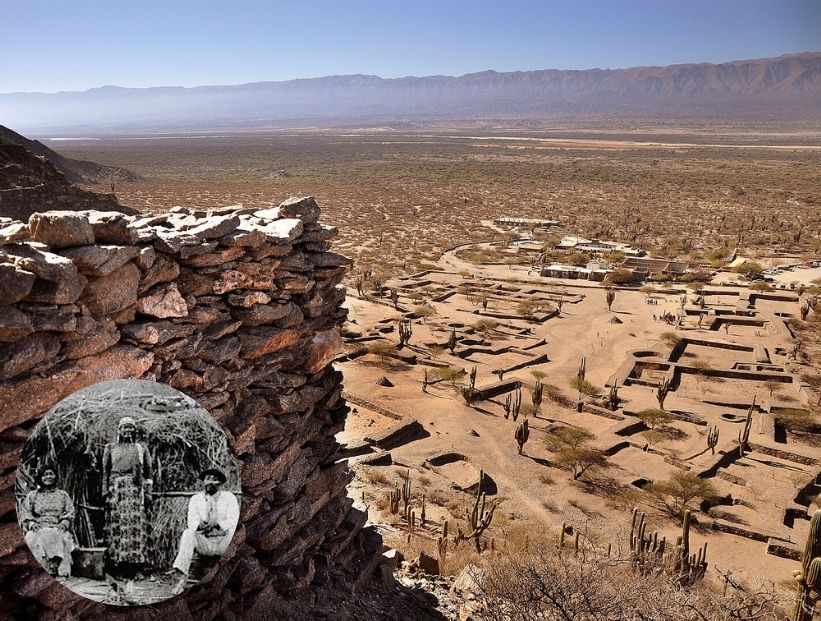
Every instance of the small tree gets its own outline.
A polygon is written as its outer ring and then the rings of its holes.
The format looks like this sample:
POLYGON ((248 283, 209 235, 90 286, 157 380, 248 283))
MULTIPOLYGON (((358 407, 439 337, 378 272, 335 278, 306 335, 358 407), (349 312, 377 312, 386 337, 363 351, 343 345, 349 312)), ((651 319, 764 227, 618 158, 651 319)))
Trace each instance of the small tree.
POLYGON ((650 408, 640 411, 637 416, 652 430, 654 430, 660 426, 662 427, 670 423, 674 420, 673 416, 661 409, 650 408))
POLYGON ((426 319, 436 314, 436 310, 432 306, 424 304, 426 305, 421 305, 415 306, 413 310, 416 315, 422 319, 423 323, 425 323, 426 319))
POLYGON ((368 353, 379 356, 381 364, 385 364, 387 358, 397 353, 397 348, 395 344, 387 341, 376 341, 369 344, 367 348, 368 353))
POLYGON ((711 481, 701 478, 694 473, 681 471, 673 474, 668 480, 651 484, 646 488, 659 502, 665 510, 679 516, 683 514, 693 501, 713 497, 717 494, 717 490, 711 481))
POLYGON ((590 469, 599 467, 605 463, 606 459, 604 454, 601 450, 586 446, 577 446, 563 449, 555 453, 554 461, 557 466, 571 471, 573 475, 573 480, 579 479, 590 469))
POLYGON ((597 397, 601 395, 602 390, 598 387, 584 379, 578 377, 571 379, 570 386, 577 390, 579 394, 579 400, 581 400, 582 396, 597 397))

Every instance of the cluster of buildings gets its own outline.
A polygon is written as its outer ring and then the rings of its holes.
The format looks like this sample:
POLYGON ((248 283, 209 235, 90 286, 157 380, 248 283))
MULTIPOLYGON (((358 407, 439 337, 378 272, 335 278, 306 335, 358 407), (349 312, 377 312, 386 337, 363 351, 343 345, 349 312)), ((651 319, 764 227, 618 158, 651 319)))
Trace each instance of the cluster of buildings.
POLYGON ((611 268, 605 268, 601 260, 590 261, 584 267, 557 263, 542 266, 541 275, 547 277, 596 281, 603 281, 607 275, 616 269, 630 272, 634 282, 640 282, 652 276, 661 275, 676 279, 688 272, 700 269, 700 264, 675 261, 647 257, 645 251, 620 242, 606 241, 595 239, 591 240, 574 236, 565 236, 554 248, 558 250, 587 252, 596 255, 618 252, 625 257, 621 263, 611 268))

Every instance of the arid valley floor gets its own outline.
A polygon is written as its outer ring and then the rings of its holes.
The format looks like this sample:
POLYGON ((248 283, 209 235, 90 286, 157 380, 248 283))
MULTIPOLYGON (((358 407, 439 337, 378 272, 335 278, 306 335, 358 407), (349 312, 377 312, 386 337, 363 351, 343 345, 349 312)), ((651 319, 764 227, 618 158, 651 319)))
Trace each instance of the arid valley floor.
MULTIPOLYGON (((580 532, 580 546, 627 552, 632 508, 646 512, 649 528, 673 542, 680 527, 675 496, 662 484, 685 472, 713 485, 708 500, 696 493, 686 504, 693 511, 693 547, 708 543, 709 572, 725 570, 751 581, 769 580, 788 590, 821 488, 821 445, 816 415, 821 391, 821 304, 801 319, 801 309, 817 296, 821 268, 799 267, 780 273, 770 286, 755 286, 725 266, 735 254, 769 267, 800 264, 821 256, 821 141, 818 134, 754 133, 731 127, 693 133, 672 128, 601 133, 594 127, 549 132, 487 129, 304 131, 147 136, 44 142, 68 156, 126 167, 146 177, 145 182, 116 184, 114 190, 123 204, 144 211, 180 205, 208 208, 238 203, 266 206, 292 195, 314 195, 323 210, 323 221, 340 229, 334 249, 355 259, 348 281, 346 351, 339 361, 352 414, 340 439, 348 444, 356 478, 353 489, 389 542, 410 557, 422 549, 435 556, 443 522, 462 527, 482 470, 489 502, 499 504, 482 541, 497 548, 538 532, 555 538, 566 524, 568 546, 580 532), (541 249, 567 235, 624 242, 661 257, 702 264, 712 275, 702 286, 660 280, 644 287, 616 285, 610 309, 602 283, 543 277, 533 268, 541 249), (588 430, 573 441, 596 451, 598 464, 574 478, 571 465, 551 437, 567 426, 588 430), (408 538, 408 519, 390 510, 389 493, 410 478, 412 507, 419 522, 424 494, 425 519, 408 538), (543 230, 501 228, 491 221, 502 216, 553 219, 560 224, 543 230), (506 416, 505 399, 518 393, 523 400, 518 420, 506 416), (514 433, 527 417, 530 434, 520 455, 514 433), (658 423, 643 421, 639 413, 661 407, 668 415, 658 423), (398 348, 401 319, 410 320, 411 338, 398 348), (473 368, 478 399, 462 396, 473 368), (752 426, 743 452, 738 442, 749 414, 752 426), (667 379, 671 386, 662 406, 656 394, 667 379), (584 359, 584 382, 571 385, 584 359), (538 382, 544 397, 533 403, 538 382), (713 451, 706 441, 717 430, 713 451)), ((455 574, 476 554, 466 543, 443 556, 442 572, 455 574)))

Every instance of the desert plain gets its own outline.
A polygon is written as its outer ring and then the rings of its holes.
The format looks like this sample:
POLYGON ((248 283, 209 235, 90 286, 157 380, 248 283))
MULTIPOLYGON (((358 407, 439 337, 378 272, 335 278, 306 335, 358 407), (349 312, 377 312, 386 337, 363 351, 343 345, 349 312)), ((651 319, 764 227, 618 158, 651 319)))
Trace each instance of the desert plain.
POLYGON ((206 208, 235 204, 266 206, 293 195, 314 195, 323 210, 323 221, 340 229, 333 249, 355 259, 348 280, 345 350, 338 360, 351 413, 341 439, 355 475, 352 491, 389 543, 410 557, 423 551, 438 559, 442 573, 456 574, 482 550, 546 534, 554 543, 618 555, 629 552, 632 510, 645 513, 648 530, 674 542, 684 509, 691 511, 693 549, 707 543, 708 575, 771 583, 789 592, 818 499, 821 464, 818 417, 821 390, 821 267, 811 267, 821 256, 821 140, 818 132, 786 130, 777 126, 638 127, 627 122, 606 131, 597 125, 539 128, 492 126, 383 127, 132 135, 44 142, 67 156, 130 168, 146 180, 112 186, 122 204, 144 211, 182 205, 206 208), (622 242, 656 257, 690 263, 691 277, 631 283, 597 282, 540 275, 547 263, 597 264, 610 270, 624 258, 620 253, 582 253, 555 249, 564 235, 622 242), (494 519, 475 539, 442 551, 438 542, 446 521, 452 533, 472 530, 468 522, 480 481, 494 519), (781 269, 768 280, 751 280, 728 265, 740 256, 761 268, 781 269), (553 220, 555 225, 510 227, 493 223, 503 217, 553 220), (409 497, 391 500, 410 480, 409 497), (520 451, 521 425, 528 420, 528 433, 520 451))

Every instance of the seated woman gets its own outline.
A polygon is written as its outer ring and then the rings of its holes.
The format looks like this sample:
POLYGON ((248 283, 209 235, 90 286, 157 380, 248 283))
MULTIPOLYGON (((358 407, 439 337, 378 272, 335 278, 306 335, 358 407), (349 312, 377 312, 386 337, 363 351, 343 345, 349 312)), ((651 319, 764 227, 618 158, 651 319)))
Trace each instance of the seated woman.
POLYGON ((70 574, 71 564, 71 553, 75 547, 74 539, 70 531, 74 516, 74 505, 68 494, 56 487, 57 477, 56 469, 46 465, 37 476, 38 488, 27 495, 21 506, 20 519, 25 535, 25 541, 37 559, 51 575, 65 577, 70 574))

